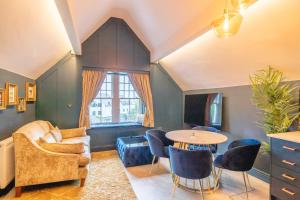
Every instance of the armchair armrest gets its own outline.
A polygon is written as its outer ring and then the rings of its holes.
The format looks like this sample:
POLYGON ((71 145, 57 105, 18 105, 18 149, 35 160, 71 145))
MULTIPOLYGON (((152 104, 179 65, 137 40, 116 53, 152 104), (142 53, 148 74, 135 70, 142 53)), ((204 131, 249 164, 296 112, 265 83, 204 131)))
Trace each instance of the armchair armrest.
POLYGON ((61 181, 78 179, 79 177, 78 173, 79 169, 79 155, 77 154, 56 153, 54 152, 48 151, 42 148, 24 134, 20 133, 14 133, 13 135, 15 146, 15 186, 22 186, 38 184, 61 181))
POLYGON ((79 127, 81 128, 66 129, 62 129, 60 130, 62 135, 62 138, 65 139, 69 138, 78 137, 86 136, 86 127, 79 127))

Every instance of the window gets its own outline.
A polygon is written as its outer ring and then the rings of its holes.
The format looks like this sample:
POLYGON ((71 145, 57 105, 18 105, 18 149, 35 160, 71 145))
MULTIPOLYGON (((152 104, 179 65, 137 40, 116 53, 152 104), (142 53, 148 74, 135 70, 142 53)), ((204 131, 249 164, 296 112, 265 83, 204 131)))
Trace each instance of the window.
POLYGON ((104 124, 115 123, 120 123, 137 122, 137 115, 141 114, 142 108, 142 104, 140 98, 134 89, 126 73, 107 73, 106 77, 97 96, 93 101, 90 106, 90 116, 91 126, 95 126, 104 124))

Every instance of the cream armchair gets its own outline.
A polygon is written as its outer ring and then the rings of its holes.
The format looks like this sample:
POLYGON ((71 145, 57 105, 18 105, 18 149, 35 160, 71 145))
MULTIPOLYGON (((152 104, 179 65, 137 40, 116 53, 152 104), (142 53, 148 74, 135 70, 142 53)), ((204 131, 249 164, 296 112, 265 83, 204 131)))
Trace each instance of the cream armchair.
POLYGON ((18 129, 13 135, 15 150, 15 178, 16 196, 20 196, 22 191, 23 186, 33 185, 46 183, 80 179, 81 180, 80 184, 81 188, 84 185, 85 179, 88 173, 88 164, 90 160, 90 152, 89 148, 90 144, 90 138, 86 135, 85 128, 69 129, 61 130, 63 141, 60 143, 67 143, 67 144, 80 142, 84 143, 85 152, 81 154, 70 154, 53 152, 46 150, 39 145, 39 140, 52 129, 54 128, 48 121, 34 121, 18 129))

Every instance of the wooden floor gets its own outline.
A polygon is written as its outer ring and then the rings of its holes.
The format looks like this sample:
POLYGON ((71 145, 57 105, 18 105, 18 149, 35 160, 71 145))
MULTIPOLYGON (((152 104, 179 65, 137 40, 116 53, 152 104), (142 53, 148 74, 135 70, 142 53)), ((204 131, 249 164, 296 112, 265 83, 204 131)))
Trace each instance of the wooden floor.
MULTIPOLYGON (((132 186, 139 200, 166 200, 171 199, 186 200, 201 199, 201 195, 197 193, 192 192, 181 189, 180 188, 176 189, 175 194, 172 196, 173 185, 169 171, 168 162, 166 159, 161 159, 159 169, 156 163, 150 176, 149 171, 151 165, 147 165, 127 168, 126 172, 132 186)), ((204 195, 205 200, 242 200, 246 198, 242 174, 237 172, 224 171, 222 175, 221 185, 219 189, 213 193, 208 193, 204 195)), ((249 175, 250 180, 252 187, 256 189, 249 193, 249 200, 269 200, 269 184, 249 175)), ((192 180, 187 184, 193 185, 192 180)))

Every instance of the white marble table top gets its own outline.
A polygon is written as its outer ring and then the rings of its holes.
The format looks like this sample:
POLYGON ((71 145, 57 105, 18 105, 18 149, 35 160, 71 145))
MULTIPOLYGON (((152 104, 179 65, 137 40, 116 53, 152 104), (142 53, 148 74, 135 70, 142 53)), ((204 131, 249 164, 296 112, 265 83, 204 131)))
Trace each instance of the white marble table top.
POLYGON ((226 142, 228 138, 226 136, 219 133, 212 132, 199 130, 174 130, 176 131, 171 131, 166 134, 166 136, 167 138, 176 142, 181 142, 187 144, 208 145, 213 144, 217 144, 221 143, 226 142))

